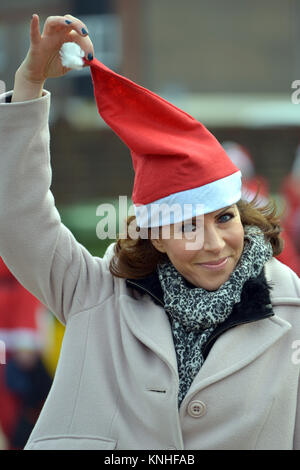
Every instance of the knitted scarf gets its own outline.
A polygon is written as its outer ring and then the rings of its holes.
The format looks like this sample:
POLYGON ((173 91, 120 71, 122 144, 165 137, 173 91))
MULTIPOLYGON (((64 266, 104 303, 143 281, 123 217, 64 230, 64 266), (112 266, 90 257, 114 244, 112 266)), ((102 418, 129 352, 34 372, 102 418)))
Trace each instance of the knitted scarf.
POLYGON ((256 278, 261 272, 266 262, 272 257, 273 253, 271 243, 265 240, 263 233, 257 226, 245 226, 244 247, 242 255, 236 267, 226 282, 217 291, 208 291, 202 288, 188 286, 184 278, 176 269, 171 262, 158 265, 158 274, 164 296, 165 310, 169 314, 178 364, 179 382, 179 392, 178 401, 180 405, 194 378, 204 362, 202 351, 209 338, 217 326, 228 318, 235 304, 240 302, 243 287, 246 281, 252 278, 256 278))

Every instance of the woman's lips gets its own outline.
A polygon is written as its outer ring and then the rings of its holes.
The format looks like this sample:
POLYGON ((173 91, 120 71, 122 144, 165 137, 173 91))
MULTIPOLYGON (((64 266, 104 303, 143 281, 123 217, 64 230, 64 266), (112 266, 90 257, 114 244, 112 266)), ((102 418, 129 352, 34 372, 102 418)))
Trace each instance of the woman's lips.
POLYGON ((224 258, 223 258, 217 261, 210 262, 206 263, 197 263, 201 266, 208 269, 215 270, 220 270, 224 268, 227 263, 228 259, 228 257, 224 258))

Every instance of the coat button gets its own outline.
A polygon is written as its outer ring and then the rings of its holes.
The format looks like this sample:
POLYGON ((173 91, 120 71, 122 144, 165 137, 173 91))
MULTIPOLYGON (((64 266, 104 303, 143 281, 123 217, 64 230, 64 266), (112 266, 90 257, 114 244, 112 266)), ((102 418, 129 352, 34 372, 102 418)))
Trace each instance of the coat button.
POLYGON ((199 400, 193 400, 195 401, 191 401, 188 406, 187 411, 190 416, 194 418, 198 418, 202 416, 206 413, 206 404, 199 400))

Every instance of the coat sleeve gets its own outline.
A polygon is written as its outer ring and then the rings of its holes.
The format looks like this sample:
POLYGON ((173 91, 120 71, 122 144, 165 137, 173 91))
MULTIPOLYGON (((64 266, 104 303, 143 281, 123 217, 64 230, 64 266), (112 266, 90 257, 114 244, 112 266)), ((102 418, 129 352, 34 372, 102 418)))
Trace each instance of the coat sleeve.
POLYGON ((93 256, 80 244, 76 241, 73 235, 62 223, 50 189, 51 182, 50 149, 48 120, 50 104, 50 93, 45 90, 41 98, 24 102, 8 103, 5 98, 12 93, 7 93, 0 96, 0 255, 17 279, 65 324, 68 316, 102 302, 113 293, 113 279, 102 259, 93 256))

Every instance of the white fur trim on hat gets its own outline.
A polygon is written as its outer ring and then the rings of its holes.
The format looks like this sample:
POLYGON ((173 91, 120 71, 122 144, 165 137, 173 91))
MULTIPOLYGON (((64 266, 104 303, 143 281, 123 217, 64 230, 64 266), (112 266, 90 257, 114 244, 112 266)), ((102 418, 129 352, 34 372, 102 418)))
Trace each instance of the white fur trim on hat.
POLYGON ((193 217, 213 212, 236 203, 241 199, 241 172, 239 171, 228 176, 203 186, 180 192, 175 193, 146 205, 134 205, 134 209, 138 226, 142 228, 146 228, 162 226, 180 222, 187 220, 193 217))
POLYGON ((85 54, 84 52, 77 43, 73 42, 68 42, 63 44, 60 50, 61 61, 63 66, 68 68, 75 69, 80 69, 84 66, 84 62, 82 58, 85 54))

